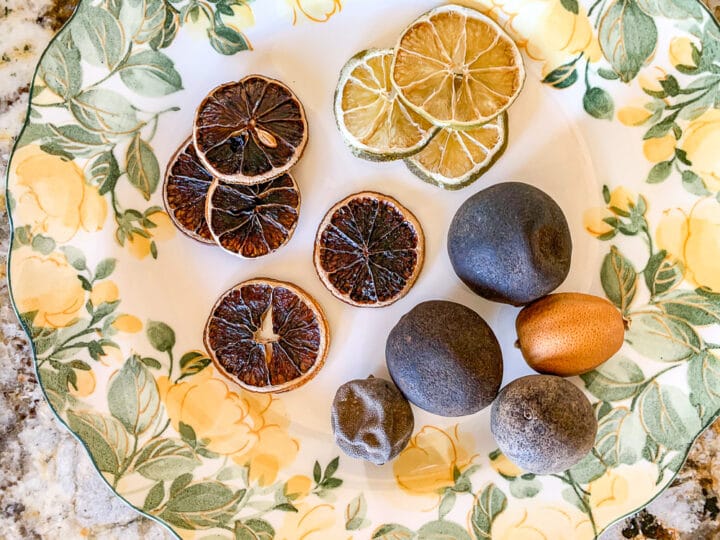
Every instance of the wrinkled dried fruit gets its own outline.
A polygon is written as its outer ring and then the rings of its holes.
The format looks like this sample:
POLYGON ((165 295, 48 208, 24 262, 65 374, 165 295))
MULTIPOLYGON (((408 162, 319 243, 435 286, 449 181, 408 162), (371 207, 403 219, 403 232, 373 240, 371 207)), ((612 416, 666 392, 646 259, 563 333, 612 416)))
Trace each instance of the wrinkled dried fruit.
POLYGON ((316 239, 314 258, 316 270, 326 287, 338 298, 350 305, 372 307, 389 305, 404 296, 413 285, 422 267, 424 256, 424 237, 420 224, 412 213, 390 197, 375 192, 362 192, 348 197, 331 208, 320 225, 316 239))
POLYGON ((293 284, 267 279, 252 279, 239 284, 223 294, 213 308, 205 329, 204 339, 206 347, 212 359, 222 372, 246 389, 257 392, 283 392, 299 387, 314 377, 324 363, 329 345, 329 332, 324 314, 313 298, 293 284))
POLYGON ((549 295, 534 302, 521 310, 516 321, 518 344, 528 365, 538 372, 563 376, 571 376, 585 373, 594 369, 614 355, 622 346, 624 339, 624 322, 621 314, 612 303, 601 297, 578 293, 559 293, 549 295))
POLYGON ((194 140, 198 155, 209 171, 225 182, 248 184, 254 184, 274 178, 288 171, 299 159, 306 145, 308 136, 307 122, 302 104, 290 89, 281 82, 258 75, 251 75, 238 82, 224 84, 213 90, 199 106, 195 117, 194 140))
POLYGON ((166 172, 163 189, 163 195, 166 209, 170 217, 179 230, 197 241, 208 244, 215 244, 205 217, 206 197, 214 178, 201 163, 198 158, 191 138, 187 138, 170 160, 166 172))
POLYGON ((578 463, 593 447, 598 426, 592 406, 583 392, 570 382, 560 377, 545 375, 532 375, 516 379, 501 390, 491 409, 491 430, 501 451, 518 466, 528 472, 538 474, 560 473, 578 463))
POLYGON ((331 422, 336 442, 345 453, 352 457, 366 460, 377 465, 381 465, 395 458, 406 446, 411 436, 414 425, 414 417, 410 404, 392 382, 372 376, 366 379, 360 379, 347 382, 338 388, 332 406, 331 422))
POLYGON ((216 182, 210 189, 207 199, 207 215, 211 233, 218 245, 228 252, 247 258, 254 258, 266 255, 275 251, 289 241, 295 230, 299 218, 300 193, 294 180, 289 173, 272 180, 254 185, 230 184, 216 182))

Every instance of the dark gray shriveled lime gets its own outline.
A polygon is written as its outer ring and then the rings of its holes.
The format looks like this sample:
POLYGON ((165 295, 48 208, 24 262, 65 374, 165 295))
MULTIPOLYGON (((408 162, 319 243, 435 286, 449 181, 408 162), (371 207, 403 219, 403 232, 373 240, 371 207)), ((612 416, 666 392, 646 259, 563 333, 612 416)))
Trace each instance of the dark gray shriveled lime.
POLYGON ((556 202, 541 190, 522 182, 509 182, 495 185, 477 193, 464 202, 453 218, 448 235, 448 251, 453 268, 460 279, 477 294, 490 300, 519 306, 529 303, 553 291, 566 279, 570 268, 572 248, 571 236, 565 216, 556 202))
POLYGON ((411 436, 414 425, 414 417, 409 403, 392 382, 372 376, 366 379, 360 379, 347 382, 338 388, 332 405, 331 422, 337 445, 349 456, 366 460, 377 465, 381 465, 395 458, 406 446, 411 436))
POLYGON ((593 447, 597 430, 597 423, 591 404, 581 390, 564 378, 548 375, 532 375, 516 379, 501 390, 491 409, 491 430, 501 451, 512 461, 527 472, 539 474, 560 473, 578 463, 593 447))
POLYGON ((386 345, 386 360, 391 377, 410 402, 427 411, 444 416, 460 416, 474 413, 489 405, 496 396, 501 383, 503 370, 502 353, 495 335, 485 321, 475 312, 464 306, 453 302, 436 300, 421 303, 404 315, 390 333, 386 345))

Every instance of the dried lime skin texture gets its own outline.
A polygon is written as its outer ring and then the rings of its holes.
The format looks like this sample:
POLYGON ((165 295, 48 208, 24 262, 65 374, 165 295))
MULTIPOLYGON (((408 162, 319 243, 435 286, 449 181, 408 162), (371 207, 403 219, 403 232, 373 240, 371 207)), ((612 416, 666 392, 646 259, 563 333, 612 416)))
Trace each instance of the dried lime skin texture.
POLYGON ((439 415, 452 417, 472 414, 488 406, 496 396, 502 380, 503 366, 501 349, 492 330, 476 312, 460 304, 448 301, 436 300, 421 303, 404 315, 390 333, 386 345, 386 360, 391 377, 409 401, 423 409, 439 415))
POLYGON ((213 174, 224 181, 251 184, 268 180, 288 171, 299 159, 307 142, 308 133, 306 117, 301 103, 288 87, 278 81, 258 75, 251 75, 238 82, 222 85, 213 90, 198 107, 195 118, 194 140, 200 159, 213 174))
POLYGON ((395 458, 407 445, 414 427, 414 417, 410 404, 392 382, 372 376, 366 379, 360 379, 347 382, 338 388, 332 405, 331 422, 337 445, 349 456, 381 465, 395 458))
POLYGON ((487 299, 517 306, 527 304, 553 291, 564 281, 570 270, 572 242, 568 225, 562 210, 553 199, 537 188, 521 182, 508 182, 492 186, 473 195, 463 203, 453 218, 448 234, 448 253, 456 274, 474 292, 487 299))
POLYGON ((581 390, 568 381, 560 377, 547 375, 532 375, 517 379, 502 389, 491 409, 491 430, 501 451, 516 464, 526 471, 538 474, 559 473, 571 467, 581 460, 593 447, 597 430, 597 422, 591 404, 581 390))
POLYGON ((185 234, 198 241, 209 244, 214 244, 205 216, 206 199, 208 191, 214 179, 200 161, 195 150, 191 137, 180 146, 176 153, 171 159, 167 169, 163 191, 164 201, 168 214, 179 229, 185 234))

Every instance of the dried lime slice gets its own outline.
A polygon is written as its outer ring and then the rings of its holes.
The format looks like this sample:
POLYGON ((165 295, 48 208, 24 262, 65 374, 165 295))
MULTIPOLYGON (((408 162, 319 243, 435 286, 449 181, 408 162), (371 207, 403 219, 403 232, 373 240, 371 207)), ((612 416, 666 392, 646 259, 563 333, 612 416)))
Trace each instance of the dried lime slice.
POLYGON ((414 154, 425 146, 437 130, 430 122, 402 101, 391 83, 390 72, 393 53, 392 49, 371 49, 359 53, 349 60, 342 69, 335 95, 334 111, 338 127, 346 143, 356 156, 375 161, 383 161, 399 159, 414 154))
POLYGON ((507 114, 503 113, 481 127, 464 130, 458 130, 451 128, 443 128, 423 150, 405 160, 406 165, 420 179, 448 190, 456 190, 470 185, 486 172, 505 151, 508 137, 507 114))

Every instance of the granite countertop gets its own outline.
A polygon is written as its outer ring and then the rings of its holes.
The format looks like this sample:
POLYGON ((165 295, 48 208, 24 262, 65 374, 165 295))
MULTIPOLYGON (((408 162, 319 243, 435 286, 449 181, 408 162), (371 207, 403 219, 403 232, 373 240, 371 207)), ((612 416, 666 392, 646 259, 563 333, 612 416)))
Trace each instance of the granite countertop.
MULTIPOLYGON (((34 374, 29 345, 10 305, 5 277, 9 234, 2 186, 0 217, 0 539, 65 538, 129 538, 162 539, 171 537, 161 526, 142 517, 119 500, 100 479, 80 445, 55 419, 43 397, 34 374)), ((669 489, 645 510, 621 523, 603 535, 603 540, 626 538, 679 539, 720 539, 720 423, 719 419, 696 443, 685 466, 669 489)), ((14 139, 22 125, 27 105, 29 85, 38 59, 50 39, 72 12, 76 0, 4 0, 0 10, 0 28, 3 37, 0 43, 0 174, 3 178, 14 139)), ((719 16, 719 0, 706 0, 719 16)))

